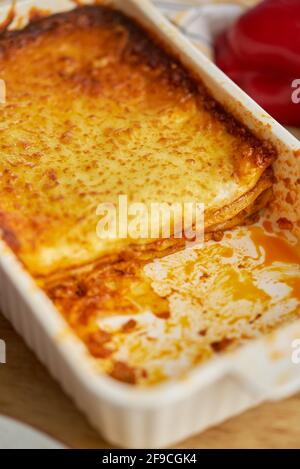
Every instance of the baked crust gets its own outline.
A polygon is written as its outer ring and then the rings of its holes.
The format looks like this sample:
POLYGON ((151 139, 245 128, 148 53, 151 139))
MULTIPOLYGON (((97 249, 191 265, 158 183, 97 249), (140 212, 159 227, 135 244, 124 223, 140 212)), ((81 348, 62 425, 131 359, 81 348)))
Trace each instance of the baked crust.
POLYGON ((3 124, 0 130, 1 144, 0 224, 3 237, 29 270, 36 276, 43 276, 128 251, 145 250, 145 244, 153 245, 153 238, 134 243, 132 239, 108 241, 99 240, 96 233, 96 207, 101 202, 116 202, 119 194, 127 194, 130 202, 199 202, 205 204, 206 226, 218 229, 254 202, 253 195, 263 180, 271 184, 272 176, 263 174, 277 154, 271 145, 258 139, 209 96, 201 82, 195 78, 151 36, 133 21, 119 12, 105 6, 89 6, 37 20, 20 31, 4 31, 0 38, 0 70, 7 87, 7 104, 0 109, 3 124))

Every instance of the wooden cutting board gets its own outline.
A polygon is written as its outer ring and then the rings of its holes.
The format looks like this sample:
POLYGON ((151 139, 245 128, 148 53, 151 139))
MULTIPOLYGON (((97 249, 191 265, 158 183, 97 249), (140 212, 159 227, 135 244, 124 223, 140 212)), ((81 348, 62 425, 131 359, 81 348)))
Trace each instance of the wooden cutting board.
MULTIPOLYGON (((25 422, 47 433, 69 446, 75 448, 111 448, 91 427, 87 421, 48 373, 0 313, 0 338, 5 340, 7 348, 7 363, 0 366, 0 414, 5 414, 25 422)), ((300 448, 300 394, 281 402, 264 404, 187 440, 176 446, 178 448, 300 448)), ((294 133, 300 138, 300 129, 294 133)))

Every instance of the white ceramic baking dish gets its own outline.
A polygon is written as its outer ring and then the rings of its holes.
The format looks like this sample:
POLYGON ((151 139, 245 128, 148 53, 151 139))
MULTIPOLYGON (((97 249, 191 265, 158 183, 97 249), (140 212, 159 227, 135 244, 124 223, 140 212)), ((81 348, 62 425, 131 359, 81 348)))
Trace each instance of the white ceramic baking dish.
MULTIPOLYGON (((69 331, 64 320, 44 293, 37 288, 33 280, 25 271, 6 245, 0 241, 0 308, 24 339, 76 403, 105 439, 116 445, 135 448, 142 447, 166 447, 265 400, 284 398, 300 389, 300 366, 292 363, 292 341, 300 336, 300 323, 294 323, 279 329, 269 337, 264 337, 196 368, 184 380, 165 384, 146 390, 136 389, 113 380, 96 372, 93 360, 88 354, 83 344, 69 331)), ((246 124, 262 137, 269 139, 279 148, 281 162, 275 164, 275 172, 282 171, 286 160, 294 160, 293 177, 300 174, 299 158, 295 159, 295 153, 299 148, 299 142, 267 115, 184 37, 146 0, 113 0, 112 3, 131 16, 136 18, 159 37, 190 67, 200 76, 216 99, 222 102, 246 124)), ((17 3, 17 19, 21 16, 24 22, 29 9, 34 6, 57 12, 73 8, 75 3, 65 0, 24 0, 17 3)), ((1 5, 0 20, 6 17, 10 2, 1 5)), ((298 213, 290 215, 296 220, 298 213)))

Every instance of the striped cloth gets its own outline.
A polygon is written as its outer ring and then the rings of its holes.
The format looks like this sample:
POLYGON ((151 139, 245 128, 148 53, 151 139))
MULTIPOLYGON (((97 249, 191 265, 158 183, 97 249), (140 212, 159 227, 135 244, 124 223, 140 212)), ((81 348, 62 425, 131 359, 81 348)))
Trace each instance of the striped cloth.
POLYGON ((249 7, 256 4, 261 0, 168 0, 151 0, 157 7, 164 14, 174 23, 179 27, 182 32, 194 42, 197 47, 205 53, 208 57, 212 58, 212 44, 214 36, 227 27, 240 15, 249 7))

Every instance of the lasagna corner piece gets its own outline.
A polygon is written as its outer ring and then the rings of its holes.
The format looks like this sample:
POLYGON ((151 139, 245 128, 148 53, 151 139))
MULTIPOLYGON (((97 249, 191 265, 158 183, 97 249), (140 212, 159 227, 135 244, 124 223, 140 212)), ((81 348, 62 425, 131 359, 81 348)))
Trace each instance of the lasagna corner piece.
POLYGON ((0 78, 5 80, 7 91, 6 105, 1 105, 0 148, 0 224, 2 236, 31 273, 36 277, 47 276, 102 259, 107 263, 126 257, 144 255, 150 258, 160 252, 179 249, 183 241, 172 239, 162 245, 161 240, 145 239, 139 241, 130 239, 100 240, 96 233, 97 219, 96 208, 101 203, 117 203, 119 194, 127 194, 129 202, 162 202, 170 203, 199 202, 205 204, 205 228, 207 233, 222 230, 240 223, 268 202, 270 197, 272 181, 271 163, 275 156, 275 150, 265 142, 260 141, 209 97, 202 84, 133 21, 119 12, 104 6, 89 6, 39 20, 19 31, 2 33, 0 41, 0 78))

